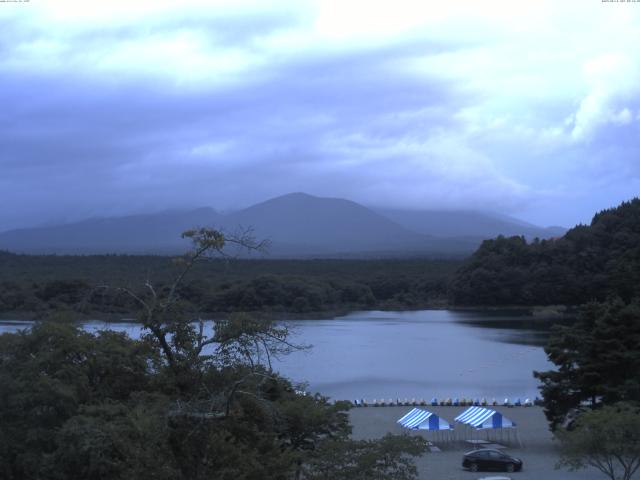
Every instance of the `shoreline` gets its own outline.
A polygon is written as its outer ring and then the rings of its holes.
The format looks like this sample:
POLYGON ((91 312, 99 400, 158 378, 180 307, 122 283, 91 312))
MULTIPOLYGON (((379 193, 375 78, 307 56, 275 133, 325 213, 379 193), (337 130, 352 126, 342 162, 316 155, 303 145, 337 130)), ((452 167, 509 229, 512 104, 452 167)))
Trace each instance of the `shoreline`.
MULTIPOLYGON (((503 306, 462 306, 434 304, 406 307, 392 305, 372 306, 368 308, 339 308, 320 311, 302 312, 280 311, 270 311, 204 312, 200 315, 208 320, 225 318, 235 313, 244 313, 259 318, 273 320, 323 320, 345 316, 354 312, 376 311, 387 312, 410 312, 428 310, 444 310, 464 312, 481 312, 512 313, 526 321, 538 320, 545 321, 557 319, 569 319, 576 316, 579 311, 579 306, 550 305, 528 306, 517 305, 503 306)), ((81 313, 61 309, 60 314, 69 314, 69 320, 78 322, 96 320, 114 323, 139 323, 133 313, 115 313, 101 312, 81 313)), ((0 321, 18 320, 23 321, 37 321, 48 320, 42 317, 42 313, 33 311, 9 311, 0 313, 0 321)))

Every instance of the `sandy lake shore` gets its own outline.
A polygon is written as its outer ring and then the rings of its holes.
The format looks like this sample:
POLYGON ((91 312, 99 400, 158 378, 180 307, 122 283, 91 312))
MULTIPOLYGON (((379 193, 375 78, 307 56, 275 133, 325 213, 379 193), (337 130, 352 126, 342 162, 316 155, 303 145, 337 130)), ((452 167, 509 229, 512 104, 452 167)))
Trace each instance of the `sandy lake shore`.
MULTIPOLYGON (((600 480, 607 478, 594 469, 571 472, 564 469, 554 469, 558 458, 557 445, 548 429, 546 420, 541 407, 492 407, 517 424, 522 447, 518 445, 513 435, 510 443, 504 451, 509 454, 522 459, 524 463, 524 471, 508 474, 515 480, 600 480)), ((434 441, 443 451, 427 453, 416 461, 421 480, 474 480, 492 474, 485 472, 472 473, 461 468, 462 454, 472 448, 463 441, 448 443, 434 441)), ((413 407, 394 407, 354 407, 350 412, 350 419, 353 426, 353 437, 357 439, 377 438, 389 433, 399 434, 407 431, 395 422, 413 407)), ((433 412, 450 422, 466 407, 436 407, 428 406, 423 408, 433 412)), ((412 431, 410 435, 421 435, 430 440, 433 438, 431 433, 412 431)))

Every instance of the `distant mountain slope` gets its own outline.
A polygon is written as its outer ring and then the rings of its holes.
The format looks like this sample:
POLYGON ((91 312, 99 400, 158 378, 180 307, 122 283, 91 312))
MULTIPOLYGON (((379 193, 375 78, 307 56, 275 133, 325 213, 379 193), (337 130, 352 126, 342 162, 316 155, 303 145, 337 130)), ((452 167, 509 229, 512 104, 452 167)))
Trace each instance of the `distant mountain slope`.
POLYGON ((170 211, 153 214, 113 218, 97 218, 64 225, 16 230, 0 233, 0 249, 24 253, 88 254, 93 253, 143 253, 174 254, 185 250, 188 244, 179 237, 182 231, 195 226, 208 226, 233 232, 240 227, 253 228, 256 238, 271 240, 270 257, 383 257, 429 255, 469 255, 484 238, 503 232, 527 235, 537 227, 501 220, 490 220, 472 212, 396 212, 382 214, 346 199, 316 197, 302 193, 294 193, 272 199, 235 212, 223 215, 210 208, 203 208, 191 211, 170 211))
POLYGON ((235 225, 252 226, 257 237, 272 239, 274 246, 290 244, 317 250, 319 253, 338 252, 360 252, 390 250, 424 250, 429 244, 429 239, 405 228, 374 212, 352 201, 334 198, 321 198, 301 193, 294 193, 275 198, 230 215, 225 221, 226 227, 231 228, 235 225))
POLYGON ((483 242, 480 247, 457 273, 450 286, 451 299, 455 304, 474 305, 539 305, 562 304, 578 305, 593 300, 603 300, 610 295, 619 296, 628 301, 640 295, 640 199, 636 198, 617 207, 597 213, 589 226, 581 225, 572 228, 561 238, 553 240, 527 243, 519 237, 501 237, 483 242))
POLYGON ((110 218, 95 218, 64 225, 12 230, 0 234, 0 248, 21 253, 87 254, 92 253, 172 253, 186 248, 189 244, 180 238, 180 233, 193 226, 219 224, 222 217, 211 208, 201 208, 193 211, 169 211, 152 214, 110 218))
POLYGON ((509 216, 477 211, 454 210, 450 211, 428 210, 403 210, 379 209, 378 212, 393 221, 406 228, 422 234, 446 237, 469 236, 485 238, 491 238, 500 235, 508 236, 521 235, 531 239, 536 237, 543 238, 561 237, 567 230, 561 227, 554 227, 542 228, 509 216))
POLYGON ((225 216, 207 208, 186 212, 172 212, 116 218, 93 219, 66 225, 16 230, 0 234, 0 249, 26 253, 174 253, 184 251, 187 244, 179 238, 181 232, 194 226, 210 226, 232 232, 239 227, 252 227, 257 238, 270 240, 272 244, 268 255, 274 257, 338 257, 407 256, 431 254, 459 255, 468 254, 481 242, 479 238, 442 239, 415 233, 356 203, 341 199, 314 197, 300 192, 275 198, 225 216))

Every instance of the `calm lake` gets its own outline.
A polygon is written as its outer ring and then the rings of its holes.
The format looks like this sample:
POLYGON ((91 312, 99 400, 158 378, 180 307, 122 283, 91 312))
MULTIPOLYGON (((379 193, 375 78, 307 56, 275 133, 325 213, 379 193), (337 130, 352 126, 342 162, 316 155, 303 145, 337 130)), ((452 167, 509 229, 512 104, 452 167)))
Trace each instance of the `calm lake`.
MULTIPOLYGON (((533 398, 538 395, 537 382, 532 375, 532 370, 546 370, 552 368, 542 348, 547 338, 551 320, 528 317, 516 313, 437 310, 396 312, 366 311, 324 320, 283 321, 292 331, 292 341, 312 345, 309 351, 295 353, 281 359, 276 368, 295 382, 308 382, 310 391, 317 391, 336 399, 426 398, 467 397, 505 398, 533 398)), ((99 321, 89 321, 82 324, 86 330, 91 331, 107 328, 126 332, 132 337, 139 337, 141 327, 134 323, 106 323, 99 321)), ((0 321, 0 333, 28 328, 31 322, 0 321)))

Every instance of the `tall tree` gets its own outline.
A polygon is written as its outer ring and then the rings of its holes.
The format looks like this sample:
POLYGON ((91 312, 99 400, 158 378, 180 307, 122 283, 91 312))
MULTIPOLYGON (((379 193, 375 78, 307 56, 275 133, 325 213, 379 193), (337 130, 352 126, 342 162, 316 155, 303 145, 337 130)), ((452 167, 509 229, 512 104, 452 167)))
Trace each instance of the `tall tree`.
POLYGON ((640 401, 640 305, 638 301, 628 304, 619 299, 614 299, 604 303, 591 303, 585 306, 578 321, 572 326, 560 326, 555 328, 545 349, 550 361, 557 366, 556 370, 533 373, 542 383, 541 389, 547 418, 553 430, 563 423, 571 411, 588 405, 593 408, 603 404, 612 404, 619 401, 640 401))

